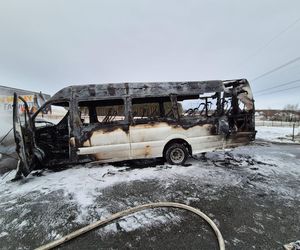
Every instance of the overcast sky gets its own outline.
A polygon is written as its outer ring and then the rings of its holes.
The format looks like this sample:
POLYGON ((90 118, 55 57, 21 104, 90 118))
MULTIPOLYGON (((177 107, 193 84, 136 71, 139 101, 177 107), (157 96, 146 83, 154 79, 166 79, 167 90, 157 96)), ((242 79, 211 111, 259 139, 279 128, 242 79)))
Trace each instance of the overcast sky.
MULTIPOLYGON (((0 85, 3 85, 53 94, 65 86, 76 84, 141 81, 175 81, 221 79, 247 78, 253 87, 257 108, 281 108, 286 104, 300 104, 300 88, 263 95, 255 94, 260 90, 291 81, 300 79, 300 60, 267 76, 252 82, 252 79, 289 61, 300 56, 300 21, 295 22, 300 16, 300 0, 252 0, 246 1, 236 0, 178 1, 132 0, 82 1, 46 0, 27 1, 0 0, 0 85)), ((281 88, 300 86, 300 81, 281 88)))

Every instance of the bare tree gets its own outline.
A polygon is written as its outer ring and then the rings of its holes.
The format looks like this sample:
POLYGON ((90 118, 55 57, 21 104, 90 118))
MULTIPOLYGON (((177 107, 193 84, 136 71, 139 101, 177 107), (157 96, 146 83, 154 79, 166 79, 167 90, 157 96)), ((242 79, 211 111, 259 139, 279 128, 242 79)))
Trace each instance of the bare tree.
POLYGON ((285 105, 283 109, 289 111, 299 111, 299 104, 289 104, 285 105))
POLYGON ((300 117, 300 113, 299 104, 288 104, 286 105, 285 105, 283 110, 285 111, 284 115, 284 119, 288 121, 299 121, 300 117))

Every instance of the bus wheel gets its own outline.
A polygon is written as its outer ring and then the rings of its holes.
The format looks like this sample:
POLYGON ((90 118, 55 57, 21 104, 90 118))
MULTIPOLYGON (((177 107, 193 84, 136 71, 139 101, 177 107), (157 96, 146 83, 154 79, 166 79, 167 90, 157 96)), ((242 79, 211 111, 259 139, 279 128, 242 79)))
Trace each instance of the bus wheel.
POLYGON ((186 148, 183 144, 175 143, 174 143, 170 145, 166 151, 165 155, 165 159, 169 164, 176 165, 183 165, 186 161, 188 157, 189 154, 186 148))

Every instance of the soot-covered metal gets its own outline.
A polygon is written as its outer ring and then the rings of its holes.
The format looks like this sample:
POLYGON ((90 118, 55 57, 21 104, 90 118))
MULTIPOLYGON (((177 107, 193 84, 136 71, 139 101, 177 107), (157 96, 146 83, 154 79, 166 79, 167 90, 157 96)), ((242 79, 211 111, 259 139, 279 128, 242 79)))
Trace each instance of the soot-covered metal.
MULTIPOLYGON (((210 81, 135 83, 80 85, 76 85, 64 88, 58 92, 34 114, 30 117, 29 112, 25 112, 25 119, 21 119, 17 111, 14 115, 15 135, 20 162, 19 167, 19 174, 28 175, 31 170, 40 167, 51 167, 69 163, 69 164, 92 161, 109 162, 134 159, 163 157, 171 142, 183 143, 190 154, 243 145, 255 138, 254 109, 254 101, 248 81, 244 79, 222 81, 218 80, 210 81), (57 112, 58 107, 66 112, 57 112)), ((15 96, 14 106, 23 100, 15 96)))

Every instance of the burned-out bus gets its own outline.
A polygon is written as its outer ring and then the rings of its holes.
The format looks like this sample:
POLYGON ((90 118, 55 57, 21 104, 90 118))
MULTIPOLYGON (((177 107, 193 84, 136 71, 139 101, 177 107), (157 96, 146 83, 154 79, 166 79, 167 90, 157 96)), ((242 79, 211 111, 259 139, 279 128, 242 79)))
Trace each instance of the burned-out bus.
POLYGON ((34 114, 30 114, 26 101, 20 96, 14 95, 14 132, 17 152, 20 160, 19 172, 26 176, 34 169, 41 167, 51 167, 63 164, 71 164, 95 161, 100 163, 152 158, 164 158, 168 163, 177 165, 184 164, 189 155, 244 145, 255 139, 254 101, 250 86, 246 78, 236 80, 224 80, 177 82, 127 83, 113 84, 77 85, 64 88, 59 91, 34 114), (20 103, 25 106, 25 112, 21 114, 17 108, 20 103))

